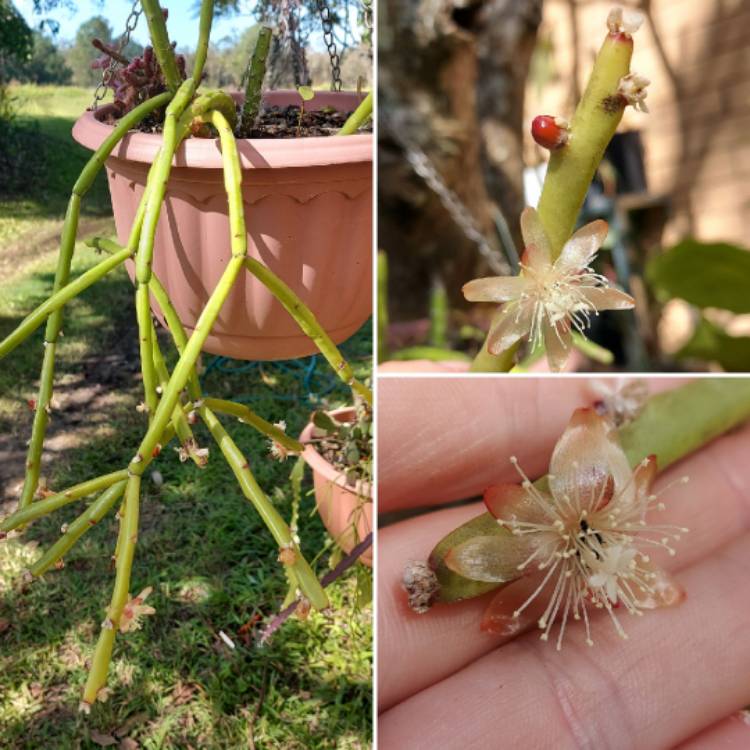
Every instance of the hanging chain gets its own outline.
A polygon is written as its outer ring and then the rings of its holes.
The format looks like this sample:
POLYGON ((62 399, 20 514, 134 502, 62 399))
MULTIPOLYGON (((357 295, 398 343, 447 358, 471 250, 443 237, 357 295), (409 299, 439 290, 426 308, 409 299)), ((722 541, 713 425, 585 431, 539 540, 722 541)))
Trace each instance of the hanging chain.
POLYGON ((331 12, 326 0, 316 0, 323 28, 323 36, 328 52, 330 60, 332 80, 331 91, 342 91, 342 86, 340 65, 341 61, 337 50, 333 32, 333 23, 331 19, 331 12))
POLYGON ((367 30, 368 42, 368 52, 370 59, 372 59, 373 53, 373 15, 372 0, 362 0, 363 14, 364 25, 367 30))
POLYGON ((455 223, 467 238, 475 244, 480 254, 487 262, 491 270, 500 275, 507 275, 510 271, 509 264, 497 249, 492 246, 465 205, 454 191, 448 187, 427 155, 418 145, 404 134, 403 129, 399 129, 387 122, 388 131, 405 153, 407 160, 414 171, 438 197, 441 203, 455 223))
MULTIPOLYGON (((130 36, 135 29, 139 18, 142 13, 140 0, 134 0, 130 13, 126 21, 125 30, 120 38, 116 49, 120 54, 130 41, 130 36)), ((103 70, 102 79, 95 90, 92 104, 90 109, 95 110, 106 94, 107 87, 119 63, 114 58, 110 58, 110 64, 103 70)))

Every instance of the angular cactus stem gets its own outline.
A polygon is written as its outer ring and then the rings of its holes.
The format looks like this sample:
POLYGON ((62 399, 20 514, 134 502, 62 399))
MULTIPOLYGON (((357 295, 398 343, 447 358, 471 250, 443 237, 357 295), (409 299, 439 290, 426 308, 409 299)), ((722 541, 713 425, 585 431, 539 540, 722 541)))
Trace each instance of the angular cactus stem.
POLYGON ((265 26, 260 26, 252 51, 245 90, 245 95, 240 120, 240 130, 243 131, 248 128, 252 128, 256 121, 260 110, 262 95, 262 87, 266 72, 266 62, 272 38, 272 28, 265 26))
POLYGON ((240 422, 250 425, 263 434, 283 446, 288 450, 294 453, 301 453, 304 449, 304 445, 274 425, 265 420, 243 404, 216 398, 204 398, 204 402, 208 408, 215 412, 226 414, 236 417, 240 422))
POLYGON ((123 494, 127 480, 122 480, 113 485, 108 489, 68 526, 66 531, 56 543, 38 560, 28 569, 33 576, 42 576, 49 568, 58 563, 80 538, 84 534, 93 526, 97 524, 111 509, 114 504, 123 494))
POLYGON ((33 521, 83 497, 94 494, 108 488, 116 483, 126 479, 128 475, 127 470, 120 470, 81 483, 37 501, 25 508, 20 509, 0 522, 0 531, 7 532, 33 521))
POLYGON ((253 258, 246 258, 246 268, 267 287, 294 319, 305 334, 313 341, 341 381, 348 385, 354 392, 365 400, 368 404, 372 406, 372 391, 356 379, 351 368, 334 343, 319 323, 312 312, 293 291, 290 287, 264 265, 253 258))
POLYGON ((539 215, 551 244, 554 260, 572 234, 586 194, 606 148, 622 118, 625 104, 617 94, 620 79, 628 73, 633 50, 633 39, 622 35, 608 34, 597 56, 588 84, 571 122, 568 140, 565 146, 551 154, 538 209, 539 215))
POLYGON ((200 85, 207 56, 211 29, 214 12, 214 0, 202 0, 201 5, 199 23, 199 36, 197 45, 192 77, 196 83, 196 86, 200 85))
POLYGON ((118 538, 118 547, 116 561, 116 574, 114 587, 106 618, 103 623, 82 698, 83 702, 90 705, 94 703, 101 688, 105 685, 116 632, 119 626, 124 606, 127 602, 130 585, 132 566, 137 539, 139 514, 141 477, 131 473, 127 482, 118 538))
POLYGON ((336 135, 341 136, 350 135, 356 133, 372 115, 373 107, 373 95, 370 91, 355 110, 349 117, 345 123, 336 135))
POLYGON ((174 51, 170 42, 163 12, 158 0, 142 0, 141 4, 147 20, 150 36, 154 51, 169 88, 173 93, 179 88, 181 80, 176 61, 174 51))
MULTIPOLYGON (((68 284, 77 231, 81 200, 86 194, 110 153, 128 131, 156 108, 167 103, 171 97, 171 93, 164 93, 138 106, 119 121, 112 132, 91 157, 74 184, 66 215, 61 237, 61 244, 52 292, 58 292, 68 284)), ((24 508, 31 503, 38 486, 41 467, 41 454, 48 421, 48 414, 45 408, 39 408, 35 414, 27 458, 27 469, 19 505, 24 508)), ((44 405, 49 404, 52 397, 57 339, 62 326, 62 312, 59 308, 49 315, 45 335, 45 349, 36 404, 44 405)))

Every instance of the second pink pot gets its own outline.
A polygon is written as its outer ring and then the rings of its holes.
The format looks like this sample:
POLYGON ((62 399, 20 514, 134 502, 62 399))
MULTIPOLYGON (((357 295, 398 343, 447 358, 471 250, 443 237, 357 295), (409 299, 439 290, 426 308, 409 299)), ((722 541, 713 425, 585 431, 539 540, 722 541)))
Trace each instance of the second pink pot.
MULTIPOLYGON (((340 548, 348 553, 372 531, 372 511, 371 486, 366 483, 360 483, 355 487, 347 484, 345 475, 322 456, 310 442, 315 428, 311 421, 300 434, 300 441, 306 445, 302 455, 307 464, 312 468, 317 509, 326 528, 340 548)), ((344 407, 327 413, 334 419, 342 423, 353 420, 355 413, 352 407, 344 407)), ((372 546, 359 559, 368 566, 372 566, 372 546)))
MULTIPOLYGON (((372 134, 345 136, 237 141, 243 169, 243 193, 250 254, 267 265, 298 294, 337 344, 353 334, 371 314, 372 152, 372 134)), ((153 270, 165 286, 189 335, 231 255, 227 204, 218 139, 189 138, 180 146, 175 159, 156 235, 153 270)), ((261 283, 246 273, 233 289, 204 348, 207 352, 248 360, 284 359, 312 354, 317 349, 261 283)), ((131 133, 116 147, 106 164, 119 243, 126 244, 149 168, 161 143, 161 135, 131 133)), ((74 124, 73 137, 83 145, 95 150, 108 135, 112 127, 98 121, 92 112, 87 112, 74 124)), ((312 110, 330 106, 342 111, 354 110, 360 98, 356 93, 319 92, 305 107, 312 110)), ((300 102, 296 91, 268 92, 266 103, 283 106, 300 102)), ((158 318, 164 323, 159 307, 153 307, 158 318)))

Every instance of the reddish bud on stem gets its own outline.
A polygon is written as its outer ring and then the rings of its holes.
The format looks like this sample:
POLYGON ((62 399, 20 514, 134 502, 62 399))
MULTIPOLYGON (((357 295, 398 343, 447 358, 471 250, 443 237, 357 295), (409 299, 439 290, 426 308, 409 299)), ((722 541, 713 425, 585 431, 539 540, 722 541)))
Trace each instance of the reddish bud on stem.
POLYGON ((537 144, 549 150, 556 150, 564 146, 568 139, 569 135, 569 125, 563 118, 547 115, 541 115, 534 118, 531 129, 532 136, 537 144))

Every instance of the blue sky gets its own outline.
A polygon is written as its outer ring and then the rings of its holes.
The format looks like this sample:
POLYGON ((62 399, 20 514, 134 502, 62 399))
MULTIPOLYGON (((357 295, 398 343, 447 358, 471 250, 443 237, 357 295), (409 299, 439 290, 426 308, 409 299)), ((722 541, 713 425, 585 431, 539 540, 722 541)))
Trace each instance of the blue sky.
MULTIPOLYGON (((58 22, 60 26, 59 37, 66 41, 72 39, 81 23, 96 15, 101 15, 107 18, 117 38, 123 32, 126 20, 132 6, 132 0, 110 0, 100 3, 95 0, 74 0, 77 7, 75 13, 61 7, 45 16, 58 22)), ((169 10, 168 28, 171 38, 177 41, 180 47, 194 48, 197 39, 198 27, 198 20, 196 16, 196 3, 192 0, 161 0, 161 5, 169 10)), ((234 15, 214 22, 211 37, 214 42, 220 41, 223 37, 238 33, 255 22, 251 17, 234 15)), ((41 17, 33 13, 33 0, 14 0, 16 6, 31 27, 37 27, 41 17)), ((148 40, 146 20, 141 17, 133 37, 143 46, 148 40)), ((312 40, 315 47, 316 40, 312 40)))

